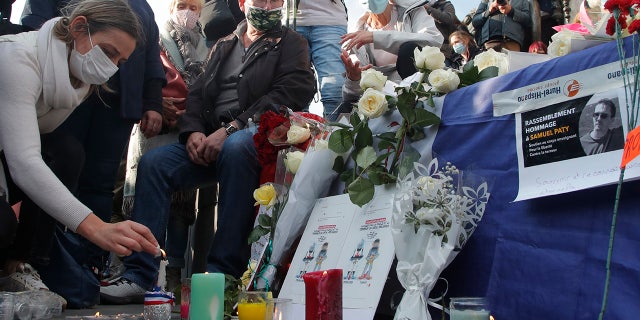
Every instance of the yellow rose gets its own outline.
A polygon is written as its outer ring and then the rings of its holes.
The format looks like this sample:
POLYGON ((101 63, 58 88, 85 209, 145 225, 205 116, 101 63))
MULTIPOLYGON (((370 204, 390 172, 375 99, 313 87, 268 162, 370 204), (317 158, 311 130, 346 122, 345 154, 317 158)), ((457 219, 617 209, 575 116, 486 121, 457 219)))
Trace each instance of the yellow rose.
POLYGON ((276 203, 277 199, 277 194, 275 189, 273 185, 269 183, 264 184, 254 191, 253 196, 256 201, 255 205, 263 205, 267 207, 271 207, 276 203))
POLYGON ((460 83, 460 79, 456 73, 450 70, 438 69, 431 72, 428 77, 428 81, 435 90, 442 93, 447 93, 456 89, 460 83))
POLYGON ((293 145, 298 144, 304 142, 309 139, 311 134, 309 128, 303 127, 296 125, 292 125, 289 129, 287 133, 287 143, 293 145))
POLYGON ((303 152, 299 151, 294 151, 292 152, 288 152, 286 155, 284 160, 285 166, 289 172, 293 173, 291 174, 296 174, 303 160, 305 154, 303 152))
POLYGON ((414 59, 416 67, 419 71, 430 70, 434 70, 441 69, 445 67, 445 58, 444 54, 440 50, 440 48, 425 46, 421 51, 418 47, 414 49, 414 59))
POLYGON ((381 72, 377 70, 372 69, 368 69, 361 72, 360 86, 364 91, 368 88, 372 88, 381 91, 384 87, 387 80, 387 76, 386 76, 381 72))
POLYGON ((372 88, 368 88, 363 94, 358 102, 358 110, 362 115, 371 119, 376 118, 380 116, 385 113, 388 109, 388 103, 385 95, 381 92, 372 88))

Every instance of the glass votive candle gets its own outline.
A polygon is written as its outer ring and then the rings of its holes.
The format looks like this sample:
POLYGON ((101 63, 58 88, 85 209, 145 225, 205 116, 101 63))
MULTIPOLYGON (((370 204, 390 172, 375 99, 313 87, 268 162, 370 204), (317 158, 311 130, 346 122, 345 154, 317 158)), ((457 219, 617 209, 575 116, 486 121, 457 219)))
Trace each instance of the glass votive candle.
POLYGON ((457 298, 450 298, 450 320, 488 320, 489 318, 490 312, 486 302, 486 299, 482 297, 461 297, 457 298))
POLYGON ((189 320, 190 295, 191 297, 191 278, 185 278, 180 282, 182 282, 181 289, 180 314, 180 318, 183 320, 189 320))
POLYGON ((0 320, 12 320, 14 316, 14 311, 15 297, 13 293, 0 292, 0 320))
POLYGON ((264 320, 266 312, 267 292, 261 291, 241 291, 238 296, 238 316, 239 320, 264 320))
POLYGON ((265 320, 288 320, 292 301, 291 299, 277 298, 271 298, 267 300, 267 305, 266 309, 265 320))

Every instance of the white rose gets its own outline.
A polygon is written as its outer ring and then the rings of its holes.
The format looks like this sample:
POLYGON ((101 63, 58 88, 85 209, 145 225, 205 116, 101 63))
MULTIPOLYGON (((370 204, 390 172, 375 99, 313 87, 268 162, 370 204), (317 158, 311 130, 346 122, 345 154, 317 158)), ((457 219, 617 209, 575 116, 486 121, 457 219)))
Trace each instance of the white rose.
POLYGON ((475 65, 478 69, 480 71, 490 66, 495 66, 499 68, 498 75, 502 75, 507 73, 508 69, 508 62, 507 55, 501 52, 497 52, 492 49, 490 49, 477 55, 473 60, 475 65))
POLYGON ((445 58, 444 54, 440 50, 440 48, 426 46, 421 50, 415 47, 414 54, 414 58, 416 67, 419 71, 428 70, 434 70, 441 69, 445 67, 445 58))
POLYGON ((319 139, 314 142, 314 150, 324 150, 328 149, 328 140, 319 139))
POLYGON ((436 219, 439 218, 440 214, 440 210, 438 209, 429 208, 425 207, 422 207, 415 212, 416 218, 420 220, 422 222, 435 222, 436 219))
POLYGON ((421 176, 417 179, 417 183, 418 187, 422 189, 426 193, 430 193, 434 192, 439 189, 443 187, 443 182, 441 179, 437 179, 430 176, 421 176))
POLYGON ((459 84, 460 84, 460 80, 457 74, 450 70, 438 69, 431 72, 428 77, 428 81, 435 90, 442 93, 447 93, 457 89, 459 84))
POLYGON ((307 141, 310 137, 311 133, 309 128, 299 126, 295 125, 292 125, 289 129, 287 133, 287 143, 293 145, 301 143, 307 141))
POLYGON ((358 109, 359 113, 366 117, 370 119, 376 118, 380 116, 385 113, 388 109, 388 103, 385 95, 381 92, 372 88, 368 88, 363 94, 358 102, 358 109))
POLYGON ((303 160, 305 154, 303 152, 299 151, 295 151, 291 152, 288 152, 285 157, 284 160, 285 166, 287 170, 293 174, 296 174, 303 160))
POLYGON ((368 69, 361 72, 360 86, 364 91, 368 88, 372 88, 381 91, 384 87, 387 80, 387 76, 386 76, 381 72, 377 70, 372 69, 368 69))
POLYGON ((548 47, 547 51, 550 56, 557 57, 566 55, 571 52, 571 39, 575 38, 578 39, 583 39, 584 37, 564 29, 559 32, 555 34, 551 37, 551 42, 548 47))

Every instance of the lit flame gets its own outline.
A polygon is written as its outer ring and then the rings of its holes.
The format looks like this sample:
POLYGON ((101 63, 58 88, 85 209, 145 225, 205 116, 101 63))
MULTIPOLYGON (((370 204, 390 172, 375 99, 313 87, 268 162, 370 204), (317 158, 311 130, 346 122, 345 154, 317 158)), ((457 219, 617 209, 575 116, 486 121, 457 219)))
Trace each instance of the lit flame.
POLYGON ((160 249, 160 253, 161 259, 165 260, 167 257, 166 252, 162 249, 160 249))
POLYGON ((327 271, 324 271, 323 274, 323 276, 326 276, 327 275, 327 271))
POLYGON ((95 312, 97 313, 93 316, 98 317, 100 316, 100 312, 95 312))
POLYGON ((491 314, 490 316, 490 320, 495 320, 495 319, 491 314))

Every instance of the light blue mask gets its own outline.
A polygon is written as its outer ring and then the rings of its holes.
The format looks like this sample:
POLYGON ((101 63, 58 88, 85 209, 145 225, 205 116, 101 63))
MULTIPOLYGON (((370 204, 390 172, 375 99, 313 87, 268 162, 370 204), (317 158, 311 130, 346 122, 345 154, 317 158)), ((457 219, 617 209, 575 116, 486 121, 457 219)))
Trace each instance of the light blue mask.
POLYGON ((466 46, 462 43, 457 43, 453 45, 453 49, 455 53, 460 54, 461 54, 466 51, 466 46))
POLYGON ((386 8, 389 3, 388 0, 361 0, 361 3, 370 11, 375 14, 381 14, 386 8))

